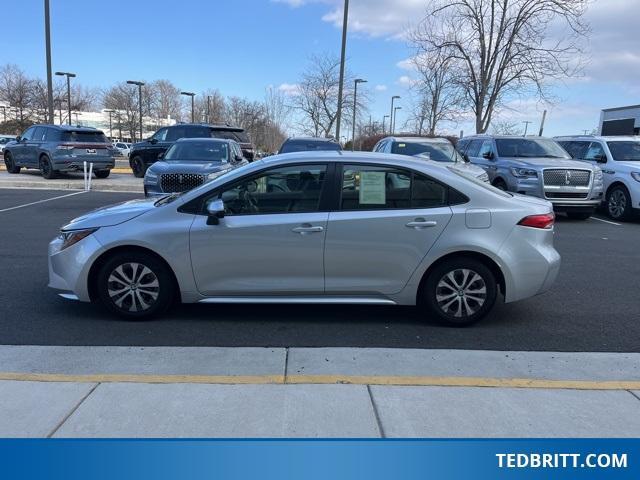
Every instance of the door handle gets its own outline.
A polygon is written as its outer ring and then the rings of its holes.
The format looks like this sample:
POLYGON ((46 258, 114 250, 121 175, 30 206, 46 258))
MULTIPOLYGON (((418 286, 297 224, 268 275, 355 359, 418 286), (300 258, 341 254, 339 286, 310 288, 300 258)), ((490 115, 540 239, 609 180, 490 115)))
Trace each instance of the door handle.
POLYGON ((406 227, 410 228, 419 229, 430 227, 433 227, 437 225, 437 221, 427 221, 423 219, 414 219, 416 220, 406 223, 406 227))
POLYGON ((309 224, 303 224, 302 226, 296 227, 292 229, 292 232, 301 234, 303 235, 311 233, 316 233, 321 232, 324 230, 322 226, 313 226, 309 224))

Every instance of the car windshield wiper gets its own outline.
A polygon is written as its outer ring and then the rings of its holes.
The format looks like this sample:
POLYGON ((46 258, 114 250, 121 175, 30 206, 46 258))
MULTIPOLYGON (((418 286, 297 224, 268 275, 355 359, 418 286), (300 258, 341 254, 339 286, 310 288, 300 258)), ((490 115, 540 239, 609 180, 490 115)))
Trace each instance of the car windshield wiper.
POLYGON ((183 194, 185 192, 179 192, 175 193, 172 193, 165 196, 161 198, 154 203, 154 206, 159 206, 167 204, 172 202, 177 198, 183 194))

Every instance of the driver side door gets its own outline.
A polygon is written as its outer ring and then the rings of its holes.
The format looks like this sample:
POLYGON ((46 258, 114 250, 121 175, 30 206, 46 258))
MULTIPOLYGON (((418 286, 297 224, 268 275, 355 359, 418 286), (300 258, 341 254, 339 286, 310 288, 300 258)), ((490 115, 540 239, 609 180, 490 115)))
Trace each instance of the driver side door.
POLYGON ((326 180, 328 168, 325 163, 270 168, 221 187, 203 202, 205 210, 208 203, 221 198, 225 205, 225 215, 217 225, 207 225, 207 215, 197 215, 190 230, 190 244, 193 272, 199 292, 207 296, 292 295, 300 294, 319 295, 324 293, 324 273, 323 256, 328 217, 326 180))

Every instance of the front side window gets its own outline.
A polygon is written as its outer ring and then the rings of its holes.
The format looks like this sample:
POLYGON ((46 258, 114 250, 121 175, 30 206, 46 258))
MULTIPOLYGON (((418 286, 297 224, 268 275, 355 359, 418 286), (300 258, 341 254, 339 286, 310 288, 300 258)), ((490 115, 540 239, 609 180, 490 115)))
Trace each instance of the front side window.
POLYGON ((368 166, 352 166, 346 165, 343 170, 341 205, 341 210, 369 210, 423 208, 428 208, 445 205, 447 201, 447 188, 439 183, 424 176, 401 169, 390 167, 368 166))
POLYGON ((159 130, 154 134, 152 138, 155 140, 160 141, 165 141, 167 136, 167 131, 169 130, 165 128, 159 130))
POLYGON ((482 144, 478 154, 477 156, 482 157, 491 154, 493 150, 492 145, 492 141, 490 140, 485 140, 482 144))
POLYGON ((606 155, 601 144, 596 142, 592 142, 589 146, 584 157, 585 160, 596 161, 606 155))
POLYGON ((617 161, 640 161, 640 141, 611 141, 607 143, 613 159, 617 161))
POLYGON ((482 140, 475 139, 471 141, 466 153, 469 157, 478 157, 479 152, 483 142, 482 140))
POLYGON ((204 141, 185 141, 176 143, 170 147, 165 156, 165 160, 171 161, 172 160, 200 162, 221 162, 225 163, 229 161, 229 152, 228 145, 222 142, 204 141))
POLYGON ((35 131, 34 132, 32 140, 37 141, 43 141, 47 130, 43 127, 36 127, 35 131))
POLYGON ((574 159, 582 159, 584 158, 590 143, 581 141, 561 141, 560 144, 574 159))
POLYGON ((559 144, 552 140, 546 139, 514 138, 500 138, 495 140, 499 157, 526 158, 570 158, 566 152, 559 144))
POLYGON ((177 126, 179 127, 174 127, 170 129, 167 129, 166 137, 165 140, 168 141, 174 141, 186 137, 186 129, 181 126, 177 126))
POLYGON ((29 127, 21 136, 21 138, 24 140, 31 140, 33 136, 35 131, 35 127, 29 127))
POLYGON ((321 194, 325 183, 326 171, 326 165, 306 165, 274 168, 238 182, 228 188, 224 187, 217 198, 221 198, 225 205, 225 214, 230 215, 282 214, 289 213, 314 212, 319 210, 321 194))

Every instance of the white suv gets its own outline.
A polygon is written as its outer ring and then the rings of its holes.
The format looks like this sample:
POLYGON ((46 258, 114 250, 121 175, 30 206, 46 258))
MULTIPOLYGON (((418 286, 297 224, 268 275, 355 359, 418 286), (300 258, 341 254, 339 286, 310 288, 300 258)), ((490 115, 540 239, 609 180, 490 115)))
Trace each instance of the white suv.
POLYGON ((636 136, 574 136, 570 137, 555 137, 559 144, 575 159, 599 164, 604 174, 604 184, 606 208, 608 215, 615 220, 629 220, 640 208, 640 137, 636 136))

